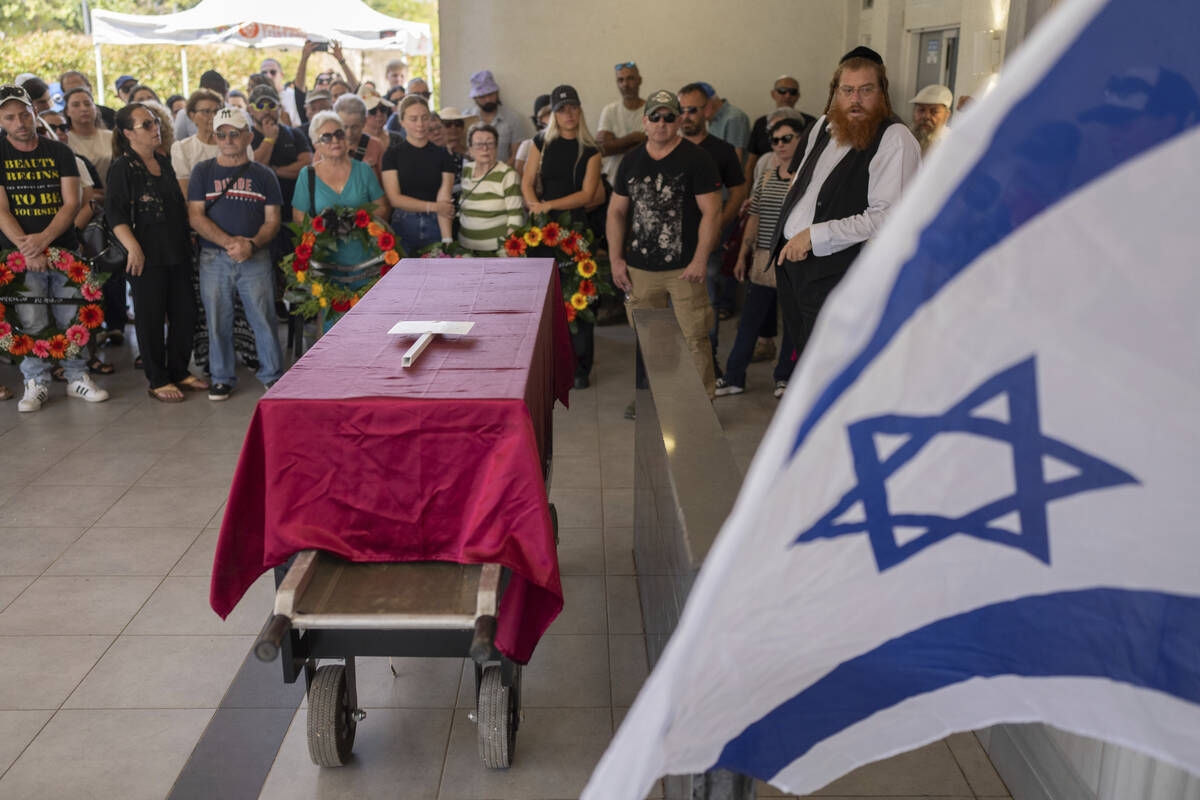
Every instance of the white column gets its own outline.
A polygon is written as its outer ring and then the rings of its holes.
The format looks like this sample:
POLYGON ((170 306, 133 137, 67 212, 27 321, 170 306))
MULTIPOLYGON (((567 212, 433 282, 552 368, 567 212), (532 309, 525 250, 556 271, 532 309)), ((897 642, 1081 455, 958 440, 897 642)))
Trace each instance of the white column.
POLYGON ((105 100, 105 81, 103 75, 102 65, 101 46, 97 43, 94 47, 96 71, 96 86, 95 103, 103 105, 105 100))
POLYGON ((181 92, 185 98, 189 95, 189 79, 188 64, 185 46, 180 46, 180 58, 182 77, 182 81, 181 92))

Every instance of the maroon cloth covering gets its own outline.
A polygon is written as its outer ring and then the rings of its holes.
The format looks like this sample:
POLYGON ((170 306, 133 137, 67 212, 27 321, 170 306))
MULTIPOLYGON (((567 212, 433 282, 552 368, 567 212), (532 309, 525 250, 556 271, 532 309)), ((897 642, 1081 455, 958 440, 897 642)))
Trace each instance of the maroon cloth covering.
POLYGON ((553 399, 566 403, 574 366, 557 269, 550 259, 410 259, 401 262, 303 356, 259 402, 249 427, 222 523, 210 590, 210 606, 224 618, 258 576, 303 549, 322 549, 352 561, 442 561, 503 564, 514 572, 498 611, 497 649, 517 662, 527 662, 538 640, 562 607, 562 593, 540 455, 549 455, 553 399), (437 336, 411 368, 401 368, 401 357, 417 337, 388 335, 387 330, 398 320, 474 321, 472 333, 461 337, 437 336))

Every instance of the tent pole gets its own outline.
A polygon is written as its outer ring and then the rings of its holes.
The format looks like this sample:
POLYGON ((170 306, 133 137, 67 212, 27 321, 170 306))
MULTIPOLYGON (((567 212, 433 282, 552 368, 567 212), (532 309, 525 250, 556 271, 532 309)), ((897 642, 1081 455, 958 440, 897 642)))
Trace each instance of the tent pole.
POLYGON ((100 44, 95 44, 94 49, 95 55, 96 77, 97 103, 102 105, 105 101, 105 83, 102 68, 102 63, 101 48, 100 44))
POLYGON ((182 88, 181 92, 186 99, 189 93, 189 81, 188 64, 185 46, 180 46, 180 58, 182 77, 182 88))
POLYGON ((434 75, 432 54, 427 56, 427 83, 431 93, 431 97, 436 95, 439 99, 438 106, 443 105, 440 101, 440 95, 437 95, 434 75))

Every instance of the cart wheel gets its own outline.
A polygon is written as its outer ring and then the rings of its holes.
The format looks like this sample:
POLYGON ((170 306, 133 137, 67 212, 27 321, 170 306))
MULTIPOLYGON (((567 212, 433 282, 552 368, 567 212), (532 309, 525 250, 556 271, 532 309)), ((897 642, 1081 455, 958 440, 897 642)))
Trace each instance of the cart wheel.
POLYGON ((485 767, 489 769, 505 769, 511 766, 514 754, 519 715, 519 691, 520 667, 517 667, 512 687, 503 687, 501 680, 501 668, 497 664, 484 668, 480 684, 477 713, 477 729, 479 753, 485 767))
POLYGON ((559 526, 557 510, 554 504, 550 502, 549 509, 554 535, 555 544, 558 545, 559 541, 559 526))
POLYGON ((317 670, 308 693, 308 745, 311 759, 315 765, 325 767, 336 767, 344 765, 351 753, 357 724, 349 705, 345 667, 339 664, 322 666, 317 670))

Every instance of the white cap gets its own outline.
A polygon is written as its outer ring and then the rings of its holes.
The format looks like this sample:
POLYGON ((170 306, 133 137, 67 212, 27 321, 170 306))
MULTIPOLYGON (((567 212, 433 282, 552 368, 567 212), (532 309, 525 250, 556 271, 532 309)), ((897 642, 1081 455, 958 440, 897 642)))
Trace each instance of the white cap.
POLYGON ((953 106, 953 94, 949 88, 943 85, 928 85, 920 90, 916 96, 909 102, 912 104, 941 104, 945 106, 950 110, 953 106))
POLYGON ((248 125, 245 114, 240 109, 229 106, 225 106, 217 111, 214 117, 213 124, 213 129, 216 130, 223 126, 231 126, 243 130, 247 129, 248 125))
POLYGON ((474 118, 463 114, 457 107, 445 107, 437 112, 438 117, 444 121, 464 120, 474 118))

